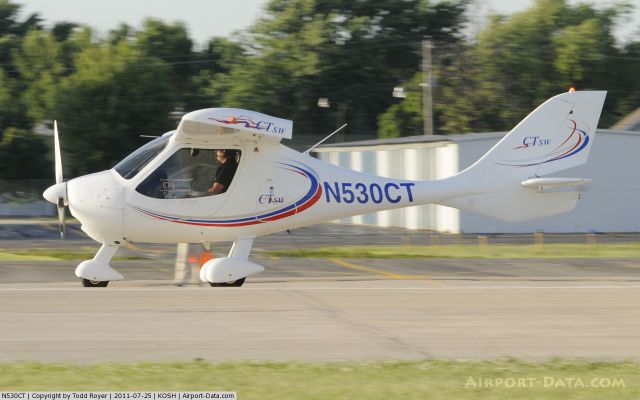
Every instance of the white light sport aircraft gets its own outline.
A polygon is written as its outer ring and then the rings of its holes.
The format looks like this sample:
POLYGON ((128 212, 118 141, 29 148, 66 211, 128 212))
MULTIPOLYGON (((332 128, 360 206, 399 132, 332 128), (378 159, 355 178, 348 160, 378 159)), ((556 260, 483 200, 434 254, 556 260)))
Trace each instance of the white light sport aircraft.
POLYGON ((204 109, 186 114, 177 128, 139 148, 112 169, 63 181, 57 125, 54 132, 56 184, 44 191, 44 198, 58 206, 62 233, 64 228, 64 205, 81 222, 83 231, 103 245, 93 259, 81 262, 75 272, 85 286, 106 286, 108 282, 125 278, 110 266, 110 261, 120 246, 128 242, 185 243, 234 241, 228 256, 209 260, 201 269, 200 278, 214 286, 241 286, 247 276, 263 271, 264 267, 248 260, 254 237, 344 217, 383 210, 433 203, 469 210, 509 221, 518 221, 545 217, 572 210, 580 196, 575 187, 587 183, 589 179, 548 177, 553 173, 586 163, 606 94, 603 90, 560 94, 546 101, 519 123, 514 129, 473 165, 454 176, 436 181, 413 181, 368 175, 329 164, 280 144, 280 140, 292 138, 293 122, 246 110, 225 108, 204 109), (225 193, 212 195, 208 192, 216 173, 215 149, 235 150, 236 171, 225 193))

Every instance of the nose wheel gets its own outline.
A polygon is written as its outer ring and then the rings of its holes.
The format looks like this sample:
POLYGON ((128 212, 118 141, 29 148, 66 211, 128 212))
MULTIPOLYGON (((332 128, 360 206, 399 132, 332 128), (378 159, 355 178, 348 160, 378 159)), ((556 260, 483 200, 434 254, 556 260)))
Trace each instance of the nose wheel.
POLYGON ((107 287, 109 281, 97 281, 81 278, 81 282, 83 287, 107 287))

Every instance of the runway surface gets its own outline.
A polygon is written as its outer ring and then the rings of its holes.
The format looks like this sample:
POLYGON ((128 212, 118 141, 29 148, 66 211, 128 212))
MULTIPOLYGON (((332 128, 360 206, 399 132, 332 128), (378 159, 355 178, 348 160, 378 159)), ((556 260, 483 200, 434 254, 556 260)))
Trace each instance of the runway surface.
MULTIPOLYGON (((524 260, 448 259, 394 260, 271 258, 254 259, 268 268, 264 274, 249 278, 243 288, 215 288, 194 284, 178 287, 173 284, 173 259, 168 256, 170 249, 158 247, 148 250, 167 255, 153 260, 112 262, 129 280, 111 283, 107 289, 81 288, 73 275, 77 261, 37 262, 0 261, 0 361, 26 360, 77 362, 156 360, 302 360, 317 361, 439 358, 480 359, 508 356, 536 359, 559 357, 617 360, 640 358, 640 265, 636 259, 524 260)), ((5 239, 0 246, 33 246, 26 240, 5 239)), ((366 233, 366 228, 355 241, 385 236, 366 233)), ((79 237, 69 246, 90 245, 79 237)), ((319 228, 318 237, 334 228, 319 228)), ((262 243, 276 242, 281 244, 281 238, 271 238, 262 243)), ((50 246, 49 238, 43 238, 42 245, 50 246)))
POLYGON ((610 359, 640 359, 640 287, 604 284, 541 286, 525 283, 442 286, 415 280, 378 280, 374 281, 255 283, 242 288, 177 288, 158 286, 148 282, 132 282, 127 286, 102 290, 88 290, 59 284, 0 289, 0 360, 31 360, 67 362, 154 360, 294 360, 327 361, 331 360, 452 358, 473 359, 506 356, 540 359, 555 357, 610 359))

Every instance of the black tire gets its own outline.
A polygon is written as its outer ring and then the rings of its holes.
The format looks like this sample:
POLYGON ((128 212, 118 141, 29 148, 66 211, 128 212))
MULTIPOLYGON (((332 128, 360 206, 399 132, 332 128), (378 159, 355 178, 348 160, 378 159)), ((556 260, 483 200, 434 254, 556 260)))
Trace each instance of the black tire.
POLYGON ((243 278, 236 280, 237 281, 218 283, 209 283, 211 287, 239 287, 243 285, 247 277, 243 277, 243 278))
POLYGON ((83 287, 107 287, 109 281, 95 281, 87 279, 81 278, 81 282, 83 287))

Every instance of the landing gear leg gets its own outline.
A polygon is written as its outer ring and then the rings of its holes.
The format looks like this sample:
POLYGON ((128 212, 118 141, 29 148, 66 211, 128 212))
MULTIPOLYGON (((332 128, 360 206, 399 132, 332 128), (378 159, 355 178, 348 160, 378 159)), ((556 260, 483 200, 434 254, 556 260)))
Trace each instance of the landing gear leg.
POLYGON ((111 280, 121 280, 125 278, 119 273, 111 268, 110 261, 117 251, 120 246, 111 246, 103 244, 93 259, 84 261, 77 267, 75 272, 76 276, 80 278, 81 282, 84 287, 106 287, 111 280))

